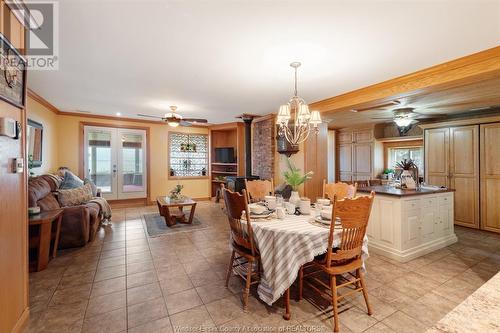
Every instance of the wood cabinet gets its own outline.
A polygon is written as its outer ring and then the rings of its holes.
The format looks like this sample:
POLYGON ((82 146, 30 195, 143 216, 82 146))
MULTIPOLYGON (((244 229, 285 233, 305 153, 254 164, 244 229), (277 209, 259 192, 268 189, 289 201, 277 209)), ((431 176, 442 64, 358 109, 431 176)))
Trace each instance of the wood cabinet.
POLYGON ((500 144, 500 123, 480 125, 480 141, 481 187, 481 228, 489 231, 500 232, 500 144))
POLYGON ((477 124, 470 126, 466 126, 450 128, 449 186, 456 190, 455 195, 455 224, 476 228, 479 228, 479 144, 479 128, 477 124))
POLYGON ((374 142, 373 129, 344 129, 339 131, 337 137, 338 147, 337 152, 338 168, 337 181, 352 181, 373 179, 374 175, 374 142))
MULTIPOLYGON (((471 124, 467 125, 425 129, 425 178, 427 183, 434 185, 442 185, 455 189, 454 204, 454 223, 463 226, 482 229, 496 232, 500 232, 500 146, 500 123, 476 124, 471 119, 471 124)), ((439 213, 440 219, 449 214, 446 210, 440 208, 439 213)), ((440 233, 450 227, 440 223, 440 233)))
POLYGON ((430 129, 425 131, 425 164, 426 182, 433 185, 450 187, 456 190, 454 199, 455 201, 455 224, 476 228, 479 228, 479 148, 478 144, 479 140, 479 130, 478 125, 471 125, 448 128, 444 128, 430 129))
POLYGON ((424 142, 425 148, 425 167, 426 183, 438 186, 449 186, 449 128, 440 128, 438 129, 426 130, 424 142))

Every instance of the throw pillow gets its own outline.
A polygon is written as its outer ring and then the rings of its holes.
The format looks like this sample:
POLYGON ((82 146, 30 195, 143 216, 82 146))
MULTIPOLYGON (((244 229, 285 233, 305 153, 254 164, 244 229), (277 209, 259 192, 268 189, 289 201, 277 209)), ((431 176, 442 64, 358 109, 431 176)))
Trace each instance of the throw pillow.
POLYGON ((96 197, 97 195, 97 187, 91 179, 85 178, 84 180, 84 184, 90 184, 90 185, 92 189, 92 193, 93 197, 96 197))
POLYGON ((64 178, 60 186, 60 189, 72 189, 81 187, 85 184, 84 183, 81 179, 68 170, 67 169, 64 175, 64 178))
POLYGON ((64 207, 80 205, 87 202, 92 199, 92 189, 90 183, 83 186, 75 189, 63 189, 58 191, 58 200, 61 207, 64 207))

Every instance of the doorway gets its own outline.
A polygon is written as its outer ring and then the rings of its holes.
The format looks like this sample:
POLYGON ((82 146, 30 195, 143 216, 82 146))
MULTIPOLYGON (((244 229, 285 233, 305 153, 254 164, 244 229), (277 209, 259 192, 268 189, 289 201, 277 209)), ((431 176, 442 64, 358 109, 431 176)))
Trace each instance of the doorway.
POLYGON ((109 200, 147 198, 147 186, 146 149, 147 139, 146 130, 126 128, 119 128, 99 126, 84 126, 84 173, 85 177, 91 179, 101 191, 103 197, 109 200))

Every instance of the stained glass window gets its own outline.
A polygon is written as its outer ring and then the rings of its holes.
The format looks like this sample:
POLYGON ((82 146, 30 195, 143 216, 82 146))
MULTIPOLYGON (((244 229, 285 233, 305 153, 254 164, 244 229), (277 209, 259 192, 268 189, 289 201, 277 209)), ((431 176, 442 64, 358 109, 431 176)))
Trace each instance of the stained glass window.
POLYGON ((169 138, 169 160, 170 158, 169 164, 170 168, 169 173, 171 177, 182 177, 205 176, 208 174, 208 139, 207 135, 199 134, 170 133, 169 138))

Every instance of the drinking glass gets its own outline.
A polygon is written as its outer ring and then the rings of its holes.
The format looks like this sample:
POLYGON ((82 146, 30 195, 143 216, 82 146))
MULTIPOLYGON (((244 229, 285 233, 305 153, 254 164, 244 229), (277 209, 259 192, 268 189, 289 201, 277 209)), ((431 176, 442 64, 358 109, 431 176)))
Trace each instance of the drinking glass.
POLYGON ((275 195, 276 199, 276 207, 283 207, 284 200, 282 196, 283 195, 277 194, 275 195))

